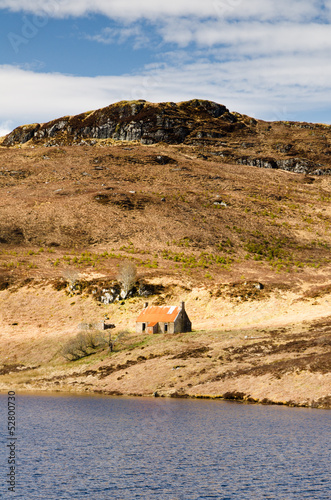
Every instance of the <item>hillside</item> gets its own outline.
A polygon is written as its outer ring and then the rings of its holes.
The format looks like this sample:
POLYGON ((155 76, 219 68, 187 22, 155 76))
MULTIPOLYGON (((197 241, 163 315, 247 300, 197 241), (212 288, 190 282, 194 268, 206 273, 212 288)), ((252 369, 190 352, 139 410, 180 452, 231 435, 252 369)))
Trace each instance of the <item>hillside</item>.
POLYGON ((330 323, 331 277, 330 273, 331 171, 330 158, 331 126, 290 122, 269 123, 228 111, 224 105, 196 100, 180 103, 121 102, 100 110, 51 122, 19 127, 3 139, 0 149, 0 303, 2 391, 9 382, 21 387, 103 391, 110 393, 213 396, 329 407, 330 402, 330 323), (96 300, 116 279, 120 263, 129 259, 137 266, 138 276, 152 303, 175 303, 185 298, 195 333, 172 337, 137 338, 133 332, 135 317, 146 299, 143 294, 107 305, 96 300), (111 355, 106 350, 77 362, 66 362, 60 352, 67 339, 75 336, 80 322, 100 321, 106 314, 116 325, 116 332, 127 331, 111 355), (73 280, 80 285, 73 295, 68 289, 73 280), (157 374, 152 384, 147 377, 151 369, 157 374), (172 380, 174 366, 181 376, 172 380))

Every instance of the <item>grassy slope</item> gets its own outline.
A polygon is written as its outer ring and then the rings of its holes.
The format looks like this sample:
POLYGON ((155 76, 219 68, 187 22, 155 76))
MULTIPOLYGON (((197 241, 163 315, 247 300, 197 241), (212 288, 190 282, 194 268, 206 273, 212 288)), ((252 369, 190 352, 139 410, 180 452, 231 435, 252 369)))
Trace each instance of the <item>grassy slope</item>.
MULTIPOLYGON (((330 244, 330 215, 331 177, 314 177, 238 165, 210 155, 205 148, 160 145, 143 147, 136 144, 108 145, 101 141, 95 146, 51 148, 26 146, 21 149, 0 149, 0 194, 1 206, 0 237, 0 296, 2 391, 10 387, 114 392, 126 394, 186 394, 198 396, 220 396, 324 406, 329 406, 330 368, 330 244), (91 297, 69 296, 52 288, 51 283, 73 270, 81 277, 114 279, 118 263, 126 258, 133 259, 145 280, 164 285, 163 292, 148 299, 153 303, 176 303, 184 299, 195 330, 192 335, 137 337, 133 332, 135 318, 145 299, 132 298, 123 305, 99 306, 91 297), (113 354, 103 352, 74 363, 66 363, 60 354, 62 344, 76 333, 79 322, 100 321, 106 312, 117 327, 117 331, 129 330, 113 354), (173 160, 162 166, 156 160, 158 155, 167 156, 173 160), (252 283, 262 282, 265 288, 258 292, 252 283), (38 369, 23 371, 18 364, 38 369)), ((266 139, 263 147, 266 154, 271 147, 266 139)), ((275 130, 275 142, 283 137, 275 130)))

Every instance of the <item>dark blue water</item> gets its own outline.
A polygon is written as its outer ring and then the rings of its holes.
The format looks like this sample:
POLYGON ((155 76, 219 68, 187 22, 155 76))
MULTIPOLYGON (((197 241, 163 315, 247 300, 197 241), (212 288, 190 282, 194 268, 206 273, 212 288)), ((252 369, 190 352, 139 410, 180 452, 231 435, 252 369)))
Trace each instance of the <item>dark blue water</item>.
MULTIPOLYGON (((2 417, 1 474, 2 483, 1 498, 38 499, 93 499, 158 499, 162 500, 233 499, 287 499, 330 499, 330 411, 267 406, 242 405, 217 401, 61 396, 17 395, 16 399, 18 427, 16 449, 18 463, 15 493, 8 492, 4 481, 8 471, 6 442, 7 438, 6 421, 2 417)), ((1 414, 5 417, 7 410, 7 396, 0 395, 1 414)))

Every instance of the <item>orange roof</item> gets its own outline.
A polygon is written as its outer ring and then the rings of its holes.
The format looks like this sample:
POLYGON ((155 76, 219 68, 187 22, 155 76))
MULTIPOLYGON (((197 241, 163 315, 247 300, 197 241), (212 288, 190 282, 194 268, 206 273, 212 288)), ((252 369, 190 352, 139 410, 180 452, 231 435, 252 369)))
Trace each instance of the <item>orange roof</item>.
POLYGON ((174 322, 180 311, 180 306, 150 306, 143 309, 139 315, 136 321, 139 322, 153 323, 162 322, 174 322))

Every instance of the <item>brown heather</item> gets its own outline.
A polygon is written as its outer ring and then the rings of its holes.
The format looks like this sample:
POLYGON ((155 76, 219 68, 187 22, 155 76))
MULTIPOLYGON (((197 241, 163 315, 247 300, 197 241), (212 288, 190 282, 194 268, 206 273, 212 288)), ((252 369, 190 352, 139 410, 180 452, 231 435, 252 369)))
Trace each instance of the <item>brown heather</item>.
MULTIPOLYGON (((51 147, 49 138, 0 148, 0 389, 77 391, 182 397, 220 397, 242 401, 286 404, 328 408, 330 404, 331 287, 330 224, 331 176, 322 174, 330 168, 330 126, 279 122, 268 123, 233 114, 242 125, 223 131, 223 138, 187 139, 181 144, 160 143, 150 144, 104 139, 86 140, 81 146, 56 137, 51 147), (184 299, 195 332, 186 334, 143 336, 134 334, 135 320, 146 299, 138 296, 111 305, 102 305, 94 299, 93 291, 116 279, 123 261, 132 261, 138 269, 138 278, 151 286, 154 294, 147 298, 151 304, 175 304, 184 299), (66 342, 78 335, 78 324, 101 321, 106 314, 115 325, 114 336, 124 331, 111 354, 105 347, 87 357, 73 362, 66 361, 61 353, 66 342), (259 160, 275 167, 277 161, 298 158, 308 174, 242 164, 259 160), (81 283, 80 291, 70 295, 67 285, 74 280, 81 283)), ((201 114, 199 128, 207 130, 210 125, 206 116, 201 114)))

